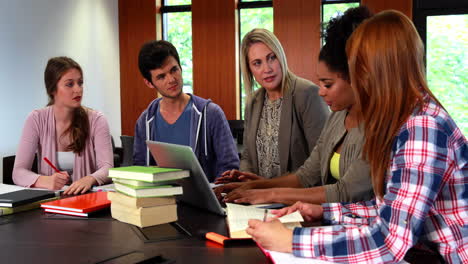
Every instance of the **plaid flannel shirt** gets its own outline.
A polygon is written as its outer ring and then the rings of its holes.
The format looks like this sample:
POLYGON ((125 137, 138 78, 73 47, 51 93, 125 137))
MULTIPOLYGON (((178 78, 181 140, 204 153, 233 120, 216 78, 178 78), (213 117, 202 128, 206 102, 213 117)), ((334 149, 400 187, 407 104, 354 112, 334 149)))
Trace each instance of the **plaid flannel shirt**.
POLYGON ((421 111, 415 111, 400 130, 393 144, 390 165, 386 180, 386 192, 382 200, 376 200, 358 203, 335 203, 323 204, 325 223, 333 225, 321 228, 295 228, 293 235, 293 255, 304 257, 312 257, 335 262, 358 263, 392 263, 401 261, 409 249, 416 245, 428 246, 438 251, 448 263, 468 263, 468 148, 466 139, 449 115, 434 101, 430 98, 421 111))

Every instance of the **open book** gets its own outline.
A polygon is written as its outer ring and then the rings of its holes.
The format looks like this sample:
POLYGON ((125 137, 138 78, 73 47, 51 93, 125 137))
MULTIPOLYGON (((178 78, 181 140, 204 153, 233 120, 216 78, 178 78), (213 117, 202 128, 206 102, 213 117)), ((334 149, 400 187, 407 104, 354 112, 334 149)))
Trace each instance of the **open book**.
MULTIPOLYGON (((251 236, 247 234, 245 230, 248 228, 248 219, 254 219, 263 220, 265 209, 258 208, 250 206, 241 205, 230 203, 226 203, 227 219, 228 224, 229 228, 230 238, 251 238, 251 236)), ((292 214, 286 215, 278 219, 285 225, 285 226, 292 229, 295 227, 301 227, 300 222, 304 221, 300 213, 296 211, 292 214)), ((269 211, 267 217, 275 217, 269 211)))

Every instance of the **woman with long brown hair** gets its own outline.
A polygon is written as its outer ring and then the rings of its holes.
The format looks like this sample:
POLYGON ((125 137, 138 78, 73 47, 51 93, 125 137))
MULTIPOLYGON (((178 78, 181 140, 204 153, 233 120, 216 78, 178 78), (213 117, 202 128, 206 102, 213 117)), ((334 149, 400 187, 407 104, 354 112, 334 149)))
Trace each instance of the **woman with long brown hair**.
POLYGON ((315 257, 332 261, 352 263, 392 263, 402 261, 408 250, 414 246, 434 251, 448 263, 468 263, 468 176, 468 143, 461 131, 429 89, 425 78, 424 49, 416 29, 409 18, 397 11, 384 11, 365 22, 353 33, 347 44, 348 60, 352 87, 356 95, 361 118, 364 122, 366 138, 363 151, 364 158, 370 163, 371 176, 376 199, 372 201, 346 204, 336 203, 317 205, 299 203, 275 212, 279 216, 298 210, 308 220, 320 220, 333 226, 318 228, 297 228, 293 231, 285 228, 277 219, 265 224, 257 220, 250 220, 248 231, 260 245, 272 250, 290 252, 302 257, 315 257))
POLYGON ((33 111, 27 118, 16 155, 13 176, 15 184, 27 187, 35 187, 55 190, 60 189, 67 184, 71 184, 64 194, 75 194, 87 192, 94 185, 100 185, 110 182, 108 176, 108 169, 113 166, 113 158, 111 140, 108 123, 105 117, 100 113, 91 109, 83 107, 81 103, 83 94, 83 72, 78 63, 67 57, 56 57, 50 59, 47 64, 44 75, 46 89, 49 99, 47 107, 33 111), (36 153, 38 158, 38 173, 32 172, 31 169, 36 153), (56 171, 52 166, 48 164, 48 160, 61 171, 56 171))

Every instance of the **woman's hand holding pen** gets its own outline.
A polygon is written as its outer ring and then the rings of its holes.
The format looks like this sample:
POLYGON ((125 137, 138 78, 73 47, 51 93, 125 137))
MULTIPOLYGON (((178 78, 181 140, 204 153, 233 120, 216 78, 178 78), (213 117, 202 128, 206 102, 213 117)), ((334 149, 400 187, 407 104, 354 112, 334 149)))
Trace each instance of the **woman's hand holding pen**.
POLYGON ((323 207, 320 205, 311 204, 307 203, 300 202, 296 202, 294 205, 277 210, 271 210, 272 214, 276 215, 276 217, 281 217, 288 214, 292 213, 296 211, 299 211, 303 217, 305 221, 309 222, 319 220, 323 218, 323 207))
POLYGON ((275 214, 276 218, 267 218, 266 222, 254 219, 248 221, 249 226, 246 231, 253 239, 263 247, 267 249, 282 252, 292 253, 292 247, 293 231, 285 227, 277 218, 294 212, 298 210, 306 221, 314 221, 323 218, 323 206, 300 202, 297 202, 293 205, 279 210, 271 210, 271 214, 275 214))
POLYGON ((285 252, 292 253, 292 241, 293 235, 292 230, 285 227, 278 219, 274 218, 268 218, 266 223, 260 220, 252 219, 248 222, 249 226, 246 230, 247 233, 252 236, 253 240, 260 244, 263 247, 267 249, 281 252, 285 252))
POLYGON ((50 176, 39 176, 33 187, 44 188, 52 190, 59 190, 69 181, 70 177, 66 171, 62 171, 64 172, 56 172, 50 176))
POLYGON ((60 190, 70 179, 68 172, 64 171, 60 171, 46 156, 42 159, 56 172, 50 176, 39 176, 39 177, 34 185, 34 187, 45 188, 53 190, 60 190))

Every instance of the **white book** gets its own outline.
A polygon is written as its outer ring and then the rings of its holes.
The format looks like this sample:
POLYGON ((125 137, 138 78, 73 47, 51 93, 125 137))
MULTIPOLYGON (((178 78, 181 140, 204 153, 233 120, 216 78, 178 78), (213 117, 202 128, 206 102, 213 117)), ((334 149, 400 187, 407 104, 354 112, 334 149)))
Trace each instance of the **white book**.
MULTIPOLYGON (((245 230, 248 228, 248 219, 254 219, 263 220, 265 214, 265 210, 267 210, 267 217, 273 217, 275 216, 269 212, 272 210, 258 208, 250 206, 236 204, 230 203, 226 203, 227 219, 231 239, 232 238, 251 238, 251 236, 247 234, 245 230)), ((301 227, 300 222, 304 221, 300 213, 297 211, 293 213, 279 218, 278 218, 287 228, 301 227)))
POLYGON ((22 186, 12 185, 0 183, 0 194, 2 194, 11 192, 21 190, 26 189, 28 188, 20 187, 22 186))
POLYGON ((327 261, 311 258, 307 258, 297 257, 290 253, 286 253, 268 250, 265 249, 259 246, 265 255, 275 264, 328 264, 333 263, 327 261))

